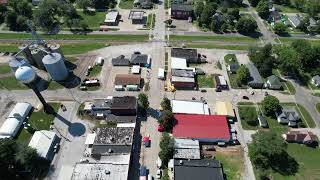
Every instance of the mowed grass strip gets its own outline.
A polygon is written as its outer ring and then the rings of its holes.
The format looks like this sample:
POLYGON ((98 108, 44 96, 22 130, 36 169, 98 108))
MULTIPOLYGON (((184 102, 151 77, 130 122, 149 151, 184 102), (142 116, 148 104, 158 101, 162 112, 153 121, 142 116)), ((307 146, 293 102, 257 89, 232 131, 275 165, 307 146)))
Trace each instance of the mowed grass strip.
POLYGON ((219 49, 236 50, 247 50, 251 47, 247 45, 226 45, 210 44, 188 44, 187 47, 190 48, 194 48, 211 49, 219 49))
POLYGON ((11 72, 11 68, 7 65, 0 65, 0 74, 7 74, 11 72))
POLYGON ((21 83, 17 80, 16 79, 14 76, 8 76, 10 77, 6 77, 0 78, 0 89, 15 90, 22 90, 29 89, 29 88, 21 83))
POLYGON ((238 109, 240 117, 241 124, 243 129, 248 130, 254 130, 259 129, 258 116, 257 111, 255 106, 249 105, 244 105, 242 106, 238 106, 238 109))
POLYGON ((200 88, 213 88, 215 87, 215 83, 214 76, 212 75, 197 75, 197 79, 196 79, 198 84, 200 88))
POLYGON ((184 35, 171 35, 170 38, 171 41, 183 41, 187 42, 202 41, 218 41, 235 42, 252 42, 250 43, 258 42, 259 40, 258 38, 254 38, 242 36, 237 36, 229 37, 231 36, 213 35, 193 36, 185 35, 184 35))
MULTIPOLYGON (((87 39, 96 40, 103 40, 119 42, 146 41, 149 39, 148 35, 134 35, 114 34, 89 34, 85 35, 71 34, 58 34, 54 35, 40 34, 39 36, 44 39, 49 40, 53 40, 57 39, 58 40, 64 40, 62 39, 69 40, 83 40, 87 39)), ((30 39, 33 37, 29 34, 25 33, 0 33, 0 39, 30 39)))

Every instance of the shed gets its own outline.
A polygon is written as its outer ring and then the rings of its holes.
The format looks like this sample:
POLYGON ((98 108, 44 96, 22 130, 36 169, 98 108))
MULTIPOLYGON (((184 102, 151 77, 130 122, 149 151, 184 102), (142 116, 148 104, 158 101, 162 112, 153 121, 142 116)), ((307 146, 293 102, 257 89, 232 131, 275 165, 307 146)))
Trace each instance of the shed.
POLYGON ((51 161, 52 160, 54 155, 53 150, 53 148, 57 139, 57 137, 55 133, 50 131, 44 130, 40 130, 42 131, 36 131, 32 137, 32 138, 29 143, 29 146, 37 150, 37 152, 39 155, 41 157, 51 161))
POLYGON ((132 65, 131 72, 133 74, 140 74, 140 66, 136 65, 134 65, 133 67, 132 65))
POLYGON ((268 126, 268 124, 266 120, 262 114, 259 114, 258 119, 260 127, 267 128, 268 126))
POLYGON ((113 26, 119 25, 118 24, 118 18, 119 12, 116 10, 110 10, 106 15, 104 23, 105 21, 106 25, 113 26))
POLYGON ((220 76, 213 76, 215 77, 216 87, 216 88, 227 89, 228 89, 228 85, 226 80, 225 80, 224 76, 218 75, 220 76))
POLYGON ((135 10, 131 10, 129 14, 128 20, 129 19, 133 20, 132 21, 132 24, 143 24, 144 22, 144 11, 135 10))
POLYGON ((23 120, 20 120, 16 118, 9 118, 5 120, 0 129, 0 139, 7 138, 14 138, 20 129, 21 126, 23 122, 23 120))
POLYGON ((231 73, 236 73, 240 66, 237 64, 229 64, 231 65, 227 65, 227 70, 231 73))
POLYGON ((277 76, 273 75, 269 77, 268 78, 268 79, 265 86, 270 89, 274 89, 277 90, 281 89, 282 85, 280 80, 277 76))

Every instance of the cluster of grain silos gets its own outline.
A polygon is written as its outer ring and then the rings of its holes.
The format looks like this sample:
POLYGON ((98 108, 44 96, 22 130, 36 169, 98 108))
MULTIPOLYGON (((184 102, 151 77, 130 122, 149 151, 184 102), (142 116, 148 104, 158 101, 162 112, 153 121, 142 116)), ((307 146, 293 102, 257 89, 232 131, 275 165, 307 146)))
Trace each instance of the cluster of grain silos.
POLYGON ((59 44, 48 44, 44 45, 34 44, 30 45, 26 44, 22 44, 19 48, 22 52, 24 54, 25 58, 21 57, 12 57, 12 58, 9 62, 10 68, 11 66, 12 71, 16 72, 16 71, 19 67, 26 66, 31 66, 28 64, 30 64, 40 69, 45 70, 49 73, 50 77, 55 81, 61 81, 65 80, 68 76, 69 73, 64 62, 64 57, 63 55, 59 44))

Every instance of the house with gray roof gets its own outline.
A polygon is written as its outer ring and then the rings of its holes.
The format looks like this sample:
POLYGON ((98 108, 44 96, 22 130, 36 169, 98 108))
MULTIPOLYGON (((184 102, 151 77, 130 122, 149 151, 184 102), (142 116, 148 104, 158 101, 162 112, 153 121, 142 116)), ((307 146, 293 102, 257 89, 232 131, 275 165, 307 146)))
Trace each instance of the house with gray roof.
POLYGON ((269 77, 268 78, 268 79, 265 85, 267 89, 268 88, 271 89, 278 90, 282 88, 282 84, 278 76, 273 75, 269 77))
POLYGON ((283 109, 275 113, 276 114, 278 123, 284 124, 288 124, 289 127, 296 127, 300 119, 299 115, 295 107, 284 107, 286 108, 281 108, 283 109))
POLYGON ((256 89, 262 89, 264 87, 264 83, 262 78, 258 70, 255 65, 251 62, 248 62, 246 65, 246 66, 248 69, 250 73, 251 79, 252 80, 248 82, 248 84, 251 88, 256 89))
POLYGON ((299 16, 297 15, 293 15, 295 16, 288 16, 288 20, 294 28, 296 28, 301 24, 301 20, 299 16))

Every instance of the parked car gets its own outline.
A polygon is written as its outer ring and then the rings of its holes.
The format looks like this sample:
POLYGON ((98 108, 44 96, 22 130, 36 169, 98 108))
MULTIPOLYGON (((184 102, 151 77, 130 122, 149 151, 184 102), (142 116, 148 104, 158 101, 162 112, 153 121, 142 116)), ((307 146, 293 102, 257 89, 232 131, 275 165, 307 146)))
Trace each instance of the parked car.
POLYGON ((201 89, 200 92, 205 93, 208 91, 205 89, 201 89))
POLYGON ((84 91, 87 90, 87 86, 80 86, 80 90, 84 91))
POLYGON ((268 92, 264 92, 264 95, 267 96, 269 95, 268 92))
POLYGON ((192 100, 196 100, 196 98, 194 97, 192 97, 192 100))
POLYGON ((218 87, 214 90, 217 92, 221 92, 221 90, 222 92, 221 87, 218 87))
POLYGON ((249 97, 247 96, 242 96, 243 99, 249 100, 249 97))
POLYGON ((161 179, 162 173, 163 172, 159 169, 158 168, 157 173, 156 175, 157 179, 161 179))
POLYGON ((231 133, 235 133, 236 135, 237 131, 233 128, 231 128, 230 131, 231 133))
POLYGON ((142 54, 138 51, 134 51, 134 54, 142 54))
POLYGON ((146 147, 150 147, 151 142, 150 137, 150 135, 148 135, 143 138, 144 146, 146 147))
POLYGON ((80 163, 84 163, 89 162, 89 160, 84 158, 82 159, 80 159, 80 163))

